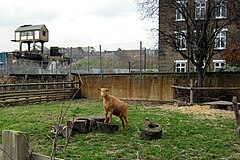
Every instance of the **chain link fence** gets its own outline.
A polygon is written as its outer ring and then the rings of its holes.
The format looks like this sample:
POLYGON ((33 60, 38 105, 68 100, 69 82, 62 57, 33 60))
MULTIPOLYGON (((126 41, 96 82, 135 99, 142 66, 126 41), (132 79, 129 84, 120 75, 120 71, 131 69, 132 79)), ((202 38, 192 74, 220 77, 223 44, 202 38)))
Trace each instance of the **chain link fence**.
POLYGON ((170 72, 173 68, 173 64, 170 60, 165 60, 159 55, 157 50, 145 46, 142 42, 137 42, 131 49, 119 46, 114 49, 109 49, 109 45, 104 45, 84 47, 76 47, 58 48, 59 56, 47 56, 42 60, 36 60, 28 59, 27 57, 17 58, 10 52, 8 53, 4 52, 0 53, 0 73, 5 74, 58 74, 81 73, 128 73, 151 72, 170 72))

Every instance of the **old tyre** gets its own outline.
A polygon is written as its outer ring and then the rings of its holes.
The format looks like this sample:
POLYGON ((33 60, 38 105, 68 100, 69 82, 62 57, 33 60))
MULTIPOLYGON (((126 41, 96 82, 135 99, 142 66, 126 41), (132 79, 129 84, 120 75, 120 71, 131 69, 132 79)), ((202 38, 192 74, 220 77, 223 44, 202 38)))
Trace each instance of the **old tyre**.
POLYGON ((160 139, 162 138, 162 129, 158 126, 151 128, 150 127, 146 127, 141 130, 140 137, 147 140, 160 139))

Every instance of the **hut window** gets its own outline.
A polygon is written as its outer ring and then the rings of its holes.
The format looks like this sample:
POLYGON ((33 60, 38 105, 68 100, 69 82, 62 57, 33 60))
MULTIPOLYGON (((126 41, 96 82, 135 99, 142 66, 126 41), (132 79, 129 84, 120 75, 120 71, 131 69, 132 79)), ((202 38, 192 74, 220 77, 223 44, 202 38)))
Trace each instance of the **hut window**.
POLYGON ((39 37, 39 31, 35 31, 35 39, 39 39, 40 35, 39 37))
POLYGON ((20 32, 16 32, 15 35, 15 40, 20 40, 20 32))
POLYGON ((46 37, 46 33, 47 32, 43 31, 43 37, 46 37))
POLYGON ((21 40, 26 40, 27 38, 27 32, 22 32, 21 35, 21 40))

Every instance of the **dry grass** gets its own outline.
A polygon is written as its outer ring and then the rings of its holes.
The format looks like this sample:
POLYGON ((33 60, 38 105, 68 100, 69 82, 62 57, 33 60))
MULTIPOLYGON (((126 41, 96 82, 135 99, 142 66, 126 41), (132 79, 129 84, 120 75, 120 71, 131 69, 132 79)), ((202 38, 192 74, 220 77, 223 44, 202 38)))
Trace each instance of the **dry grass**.
MULTIPOLYGON (((165 104, 167 105, 156 106, 156 108, 159 108, 164 110, 168 110, 174 112, 178 112, 186 114, 190 114, 194 116, 196 118, 212 119, 223 118, 229 119, 230 118, 234 118, 234 112, 232 111, 223 110, 219 109, 211 109, 209 105, 203 105, 205 106, 200 105, 186 106, 178 107, 177 105, 173 105, 165 104)), ((147 108, 149 108, 148 106, 147 108)))

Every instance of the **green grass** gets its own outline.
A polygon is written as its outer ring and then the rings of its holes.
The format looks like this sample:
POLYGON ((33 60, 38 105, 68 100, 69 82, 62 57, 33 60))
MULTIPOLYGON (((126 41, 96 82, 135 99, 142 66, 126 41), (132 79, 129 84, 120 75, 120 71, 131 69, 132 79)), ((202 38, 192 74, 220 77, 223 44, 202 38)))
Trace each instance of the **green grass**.
MULTIPOLYGON (((129 130, 125 131, 121 128, 121 121, 117 118, 113 116, 113 123, 120 125, 119 131, 114 134, 105 134, 95 130, 89 133, 76 135, 70 139, 68 150, 68 156, 73 159, 92 160, 100 160, 104 159, 115 160, 129 160, 137 158, 137 153, 144 160, 166 160, 170 159, 175 160, 186 160, 231 159, 239 159, 240 155, 240 146, 236 143, 238 139, 235 127, 236 126, 234 117, 230 117, 220 113, 213 118, 184 113, 177 110, 171 110, 162 108, 149 103, 130 102, 129 113, 129 130), (162 139, 149 141, 141 139, 139 136, 140 130, 143 126, 143 122, 146 117, 155 122, 160 124, 163 129, 163 135, 162 139)), ((0 108, 0 130, 9 129, 28 132, 30 136, 31 144, 33 151, 41 153, 46 155, 50 155, 52 147, 51 139, 48 137, 51 136, 49 125, 56 123, 61 109, 70 106, 65 120, 70 119, 73 115, 80 116, 103 115, 103 110, 101 100, 91 100, 81 99, 79 100, 74 100, 69 106, 69 102, 50 102, 46 104, 19 106, 0 108)), ((57 157, 64 158, 60 148, 64 145, 64 139, 59 137, 57 157)))

